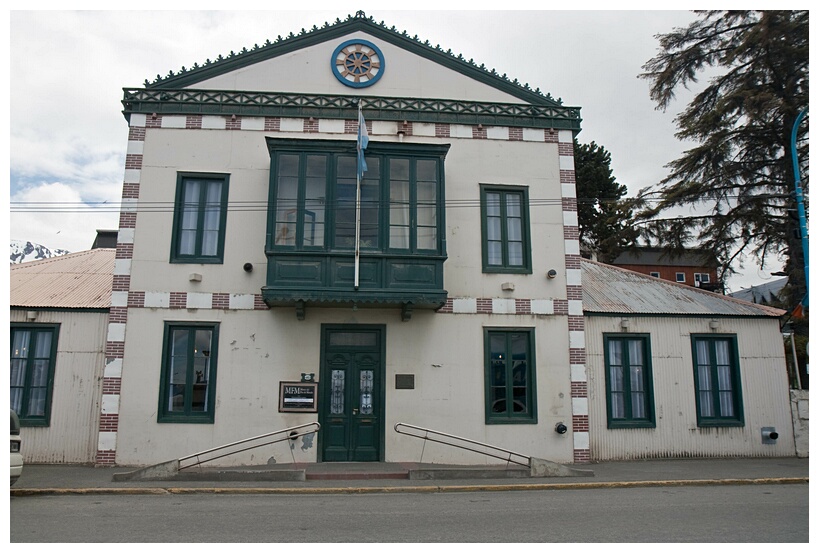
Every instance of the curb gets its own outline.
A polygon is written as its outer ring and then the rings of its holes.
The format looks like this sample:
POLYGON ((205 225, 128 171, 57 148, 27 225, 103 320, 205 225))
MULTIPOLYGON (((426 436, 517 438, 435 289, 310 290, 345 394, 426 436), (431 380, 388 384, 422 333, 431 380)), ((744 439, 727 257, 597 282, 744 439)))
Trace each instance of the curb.
POLYGON ((293 495, 300 494, 359 494, 382 493, 437 493, 470 492, 527 491, 622 488, 736 485, 758 485, 807 484, 810 477, 781 477, 777 478, 678 480, 563 483, 479 485, 455 485, 366 487, 278 488, 162 487, 140 488, 29 488, 11 489, 10 493, 11 497, 20 497, 54 495, 139 495, 234 494, 238 495, 263 494, 293 495))

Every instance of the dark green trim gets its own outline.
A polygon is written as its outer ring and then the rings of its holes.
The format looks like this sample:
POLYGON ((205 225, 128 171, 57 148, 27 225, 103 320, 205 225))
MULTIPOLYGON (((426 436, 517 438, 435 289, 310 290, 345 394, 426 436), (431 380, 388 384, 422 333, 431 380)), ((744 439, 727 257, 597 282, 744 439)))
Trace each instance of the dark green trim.
POLYGON ((691 334, 691 345, 697 419, 697 427, 744 427, 744 414, 737 338, 735 334, 691 334), (714 344, 717 340, 726 340, 730 342, 729 349, 731 357, 731 390, 733 399, 735 415, 731 417, 723 417, 719 416, 707 417, 702 415, 696 344, 701 341, 709 342, 710 379, 712 384, 713 408, 715 413, 719 412, 719 393, 714 344))
POLYGON ((482 267, 484 273, 499 273, 532 274, 531 239, 529 209, 528 187, 500 185, 480 184, 482 247, 482 267), (509 253, 508 248, 506 201, 509 195, 519 195, 521 199, 522 250, 523 264, 519 266, 509 265, 508 258, 509 253), (487 193, 498 193, 501 197, 500 209, 501 215, 501 231, 502 257, 503 261, 501 265, 490 265, 488 250, 488 228, 487 193))
POLYGON ((46 385, 46 396, 43 409, 43 416, 27 416, 26 413, 30 397, 31 378, 33 373, 32 361, 36 350, 33 341, 29 344, 29 354, 26 359, 26 372, 22 388, 22 395, 21 412, 17 413, 21 426, 30 427, 50 427, 50 414, 53 395, 53 390, 57 357, 60 323, 10 323, 10 354, 13 353, 15 331, 30 331, 34 337, 39 333, 51 333, 51 348, 49 354, 49 364, 46 385))
MULTIPOLYGON (((387 358, 386 353, 386 325, 378 324, 321 324, 320 350, 319 383, 318 395, 320 399, 319 414, 319 424, 323 424, 329 414, 329 406, 321 400, 327 392, 326 388, 330 383, 330 378, 324 375, 329 334, 334 331, 377 331, 379 335, 380 358, 379 393, 380 402, 378 413, 380 424, 379 453, 379 461, 383 461, 385 457, 386 403, 386 390, 387 386, 386 369, 387 358)), ((323 462, 324 440, 324 435, 319 431, 317 447, 317 462, 323 462)))
MULTIPOLYGON (((163 335, 163 345, 159 389, 159 402, 157 416, 157 423, 189 423, 212 424, 215 418, 215 400, 216 394, 219 334, 219 323, 189 322, 173 322, 165 321, 163 335), (207 410, 203 412, 193 412, 186 406, 186 413, 169 412, 167 408, 170 391, 169 377, 171 348, 171 333, 175 330, 184 330, 190 332, 188 349, 193 350, 195 343, 195 330, 211 330, 211 346, 208 389, 207 401, 207 410)), ((194 371, 193 358, 189 351, 186 384, 188 397, 192 396, 192 387, 195 382, 187 382, 193 375, 194 371)))
POLYGON ((219 173, 207 173, 179 172, 177 176, 176 191, 170 256, 169 263, 200 264, 222 264, 224 259, 225 237, 227 222, 229 179, 231 175, 219 173), (204 196, 207 189, 202 189, 202 196, 199 200, 197 220, 197 235, 195 241, 196 254, 179 254, 179 242, 181 234, 181 227, 184 210, 184 201, 185 183, 189 180, 199 180, 222 181, 220 204, 220 226, 216 255, 205 255, 200 252, 203 244, 204 206, 204 196))
MULTIPOLYGON (((537 424, 537 398, 535 344, 535 328, 499 327, 483 327, 484 349, 485 424, 489 425, 500 424, 537 424), (512 361, 510 341, 512 334, 523 334, 527 336, 527 350, 526 383, 527 413, 514 414, 514 406, 511 413, 505 414, 497 414, 492 412, 492 381, 490 336, 495 335, 503 335, 506 341, 505 352, 507 360, 512 361)), ((513 366, 508 362, 505 377, 506 394, 505 401, 514 405, 512 385, 513 379, 513 366)))
POLYGON ((424 123, 440 123, 564 130, 571 130, 576 135, 580 130, 579 108, 550 105, 538 105, 478 102, 461 100, 384 97, 369 97, 268 92, 206 90, 185 89, 124 89, 123 113, 128 122, 132 113, 167 115, 217 115, 230 116, 340 119, 357 121, 359 100, 366 120, 401 121, 424 123))
POLYGON ((490 72, 483 64, 478 65, 460 55, 456 57, 450 50, 444 51, 439 46, 433 47, 429 41, 421 42, 416 35, 412 38, 406 31, 399 33, 394 26, 389 28, 383 23, 377 23, 360 12, 355 17, 349 15, 345 21, 338 19, 332 24, 325 23, 320 29, 315 25, 309 30, 302 29, 298 35, 291 33, 285 38, 279 36, 274 43, 268 40, 263 46, 254 45, 250 51, 246 48, 237 53, 231 51, 227 59, 220 56, 214 61, 207 60, 203 66, 196 64, 191 68, 182 67, 179 73, 170 72, 165 78, 158 76, 153 83, 145 82, 145 87, 162 89, 190 87, 208 79, 305 48, 337 39, 356 32, 363 32, 481 82, 527 102, 543 105, 561 105, 560 99, 556 101, 549 95, 543 95, 539 89, 532 90, 527 83, 523 84, 497 73, 493 68, 490 72))
POLYGON ((604 365, 606 389, 607 419, 607 425, 608 429, 625 428, 656 428, 653 386, 653 373, 650 338, 650 334, 644 333, 603 333, 604 349, 604 365), (644 373, 645 380, 644 384, 646 396, 646 418, 634 418, 632 409, 629 353, 626 344, 626 340, 639 340, 643 347, 644 373), (613 340, 621 341, 623 345, 623 359, 624 407, 627 415, 623 418, 614 419, 612 411, 610 363, 609 350, 609 342, 613 340))
POLYGON ((443 264, 446 259, 445 176, 445 157, 449 149, 449 144, 405 144, 370 142, 366 154, 370 169, 365 175, 365 180, 379 180, 378 233, 373 232, 372 242, 361 247, 359 288, 354 287, 354 243, 336 243, 339 212, 338 165, 340 158, 354 162, 356 141, 324 140, 300 140, 267 138, 271 161, 265 254, 268 258, 267 281, 261 292, 268 306, 331 304, 335 305, 366 304, 380 304, 387 306, 438 308, 445 303, 447 294, 443 287, 443 264), (305 171, 307 156, 325 155, 327 159, 323 240, 320 246, 309 244, 302 237, 306 191, 305 171), (291 244, 276 241, 278 218, 279 159, 283 156, 299 156, 298 187, 297 197, 294 236, 291 244), (408 209, 409 219, 400 223, 408 228, 409 248, 390 248, 390 164, 399 159, 408 161, 409 203, 408 209), (427 161, 436 163, 437 194, 435 198, 435 243, 432 249, 418 248, 418 221, 417 172, 419 164, 427 161))

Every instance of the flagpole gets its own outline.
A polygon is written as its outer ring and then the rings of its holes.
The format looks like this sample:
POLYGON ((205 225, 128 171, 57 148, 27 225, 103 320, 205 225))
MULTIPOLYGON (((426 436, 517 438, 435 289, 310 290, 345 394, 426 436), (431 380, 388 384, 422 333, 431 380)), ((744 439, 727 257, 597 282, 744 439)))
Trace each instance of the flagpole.
MULTIPOLYGON (((361 169, 358 161, 361 155, 360 150, 357 154, 356 175, 356 215, 355 238, 354 284, 354 289, 357 290, 359 286, 360 247, 360 210, 361 208, 360 201, 361 169)), ((360 129, 362 118, 361 104, 359 99, 358 108, 358 134, 357 145, 359 150, 361 147, 361 129, 360 129)))

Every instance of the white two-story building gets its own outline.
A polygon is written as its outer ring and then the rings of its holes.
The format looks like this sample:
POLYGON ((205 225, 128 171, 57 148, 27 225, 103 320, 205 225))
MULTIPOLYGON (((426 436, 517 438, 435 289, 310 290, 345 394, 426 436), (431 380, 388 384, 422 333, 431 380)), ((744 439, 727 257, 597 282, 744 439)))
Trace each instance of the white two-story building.
MULTIPOLYGON (((292 448, 296 462, 418 460, 424 444, 393 431, 398 422, 456 435, 557 462, 582 462, 590 459, 583 313, 572 139, 580 129, 580 112, 535 89, 359 15, 174 73, 123 93, 129 136, 107 342, 97 464, 144 464, 164 461, 251 436, 315 421, 322 429, 292 448), (369 141, 363 156, 367 170, 357 179, 360 111, 369 141), (288 383, 303 384, 299 398, 289 395, 288 383)), ((461 463, 484 462, 473 453, 428 443, 423 461, 461 463)), ((224 463, 271 463, 276 453, 249 451, 224 463)))

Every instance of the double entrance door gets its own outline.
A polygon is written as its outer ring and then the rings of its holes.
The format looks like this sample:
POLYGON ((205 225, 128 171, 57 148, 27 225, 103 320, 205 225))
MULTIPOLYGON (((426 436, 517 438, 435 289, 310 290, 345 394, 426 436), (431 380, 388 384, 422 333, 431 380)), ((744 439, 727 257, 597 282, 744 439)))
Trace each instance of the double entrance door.
POLYGON ((319 435, 321 461, 378 461, 382 459, 384 383, 384 327, 365 325, 323 325, 322 330, 322 346, 320 380, 321 393, 319 415, 320 430, 319 435))

